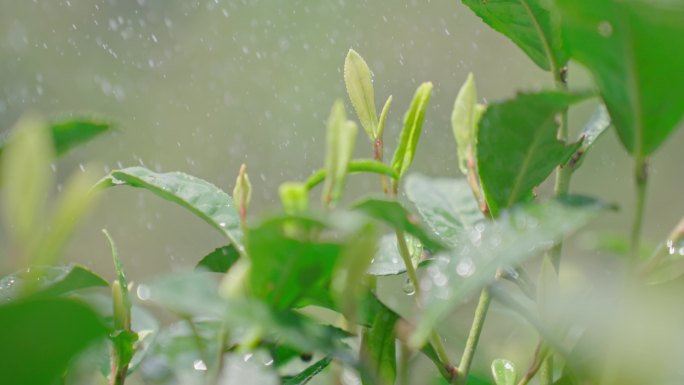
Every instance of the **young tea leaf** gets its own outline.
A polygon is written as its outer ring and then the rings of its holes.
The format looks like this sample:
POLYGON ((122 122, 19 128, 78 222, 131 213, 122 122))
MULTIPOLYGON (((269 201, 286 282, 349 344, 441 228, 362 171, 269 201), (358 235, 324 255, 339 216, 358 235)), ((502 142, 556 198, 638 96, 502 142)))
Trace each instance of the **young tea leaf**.
MULTIPOLYGON (((362 173, 373 173, 388 176, 395 180, 398 179, 398 175, 394 169, 384 164, 384 163, 372 160, 360 159, 362 160, 351 160, 347 166, 347 174, 362 173)), ((326 179, 327 173, 327 169, 321 169, 310 177, 306 182, 307 189, 311 190, 326 179)))
POLYGON ((482 221, 484 217, 476 201, 473 196, 467 181, 463 179, 451 179, 431 178, 418 174, 410 174, 406 180, 405 186, 407 197, 415 206, 422 219, 438 238, 450 247, 455 247, 462 234, 471 229, 477 222, 482 221))
POLYGON ((100 135, 112 129, 113 125, 111 123, 94 119, 70 119, 52 123, 50 126, 57 156, 61 156, 76 146, 83 144, 100 135))
POLYGON ((378 138, 382 139, 384 135, 384 130, 387 116, 393 99, 392 95, 390 95, 386 101, 381 112, 380 118, 378 123, 377 138, 378 138))
POLYGON ((560 238, 575 231, 606 210, 608 206, 589 198, 573 197, 566 197, 539 204, 530 203, 516 206, 502 214, 497 220, 484 222, 479 226, 461 235, 457 248, 443 254, 435 256, 435 261, 423 271, 427 273, 422 279, 424 311, 412 339, 414 346, 421 346, 437 322, 471 295, 494 281, 497 269, 503 266, 520 264, 526 259, 551 247, 560 238))
POLYGON ((335 204, 340 197, 343 190, 349 163, 352 155, 357 129, 355 123, 347 120, 346 115, 342 101, 338 100, 333 107, 327 125, 326 156, 326 161, 325 166, 326 172, 322 198, 325 205, 335 204))
POLYGON ((220 189, 212 184, 203 180, 181 172, 156 173, 142 167, 131 167, 125 169, 112 171, 110 175, 99 182, 96 187, 109 187, 124 185, 145 189, 159 196, 164 199, 175 203, 187 209, 226 236, 241 253, 244 248, 242 241, 243 234, 240 225, 240 220, 232 198, 220 189))
MULTIPOLYGON (((114 310, 114 319, 116 327, 119 329, 130 331, 131 319, 131 303, 128 290, 128 284, 122 262, 119 256, 118 251, 113 239, 107 231, 104 228, 102 231, 110 244, 112 256, 117 276, 117 280, 113 286, 114 310)), ((121 342, 125 344, 125 340, 121 342)))
POLYGON ((684 87, 684 55, 674 53, 684 52, 684 5, 680 2, 660 2, 641 0, 628 1, 606 0, 600 2, 589 0, 562 0, 557 3, 563 13, 563 27, 573 58, 585 66, 592 74, 616 128, 619 138, 628 152, 637 157, 646 157, 659 147, 681 120, 684 113, 684 99, 681 94, 684 87))
MULTIPOLYGON (((474 78, 472 73, 470 73, 458 94, 455 101, 451 117, 452 130, 457 143, 459 166, 460 170, 464 175, 468 173, 468 162, 471 157, 472 152, 476 147, 478 120, 477 111, 477 93, 474 78)), ((472 160, 476 159, 473 153, 472 160)))
POLYGON ((491 213, 495 218, 500 210, 531 198, 533 188, 542 183, 558 164, 564 164, 582 143, 567 146, 558 140, 556 134, 558 124, 556 116, 570 105, 586 98, 585 94, 569 94, 557 92, 542 92, 534 94, 521 94, 514 99, 490 105, 481 120, 477 143, 478 167, 485 197, 491 213))
POLYGON ((413 160, 425 117, 427 107, 430 99, 433 86, 432 82, 427 82, 420 85, 416 91, 410 106, 404 117, 404 126, 401 133, 399 143, 394 153, 392 161, 392 167, 400 177, 403 175, 409 167, 413 160))
POLYGON ((360 121, 362 126, 371 140, 375 140, 378 136, 378 122, 374 98, 374 92, 370 70, 363 58, 354 50, 350 49, 346 57, 344 67, 344 77, 345 83, 349 97, 360 121))
POLYGON ((557 71, 567 62, 568 58, 561 35, 560 16, 552 1, 546 0, 463 0, 463 2, 485 22, 495 30, 510 38, 520 48, 543 70, 557 71))
MULTIPOLYGON (((406 272, 406 267, 401 257, 398 247, 396 234, 386 234, 380 238, 376 252, 370 265, 367 270, 367 274, 376 276, 397 275, 406 272)), ((415 238, 410 237, 407 242, 414 266, 418 266, 423 250, 422 245, 415 238)))

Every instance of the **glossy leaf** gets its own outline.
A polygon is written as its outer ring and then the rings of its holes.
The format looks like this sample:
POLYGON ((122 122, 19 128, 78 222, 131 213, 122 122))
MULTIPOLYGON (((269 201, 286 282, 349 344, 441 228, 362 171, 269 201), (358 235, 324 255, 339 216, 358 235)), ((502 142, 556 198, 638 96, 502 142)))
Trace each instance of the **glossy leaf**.
POLYGON ((505 212, 495 221, 489 221, 463 234, 455 250, 435 256, 435 261, 424 270, 426 274, 421 279, 423 295, 424 310, 411 342, 421 345, 437 322, 447 315, 456 307, 474 293, 491 283, 495 278, 496 270, 503 266, 517 265, 551 247, 559 239, 579 229, 601 213, 607 211, 607 206, 589 198, 577 197, 568 197, 539 204, 530 203, 517 206, 505 212))
POLYGON ((7 304, 0 306, 0 338, 3 342, 0 346, 0 376, 5 384, 42 385, 57 383, 63 374, 72 358, 93 342, 107 336, 107 330, 96 313, 84 304, 76 301, 60 298, 45 298, 47 299, 30 300, 7 304))
POLYGON ((396 357, 396 334, 395 325, 399 318, 397 314, 387 308, 383 308, 376 314, 375 319, 364 340, 365 344, 361 348, 361 359, 370 364, 373 373, 372 378, 363 382, 366 384, 394 384, 396 377, 397 366, 396 357))
MULTIPOLYGON (((406 267, 402 259, 398 249, 396 234, 387 234, 379 239, 377 250, 367 271, 368 274, 376 276, 397 275, 406 272, 406 267)), ((423 251, 422 244, 413 237, 409 237, 407 241, 414 265, 418 266, 423 251)))
POLYGON ((132 167, 124 169, 112 171, 110 175, 97 184, 102 187, 111 187, 121 185, 127 185, 148 190, 164 199, 175 203, 189 210, 226 236, 238 250, 243 250, 242 239, 243 235, 240 226, 239 216, 234 205, 233 199, 219 188, 208 182, 181 172, 156 173, 142 167, 132 167))
POLYGON ((18 299, 22 294, 27 286, 33 287, 32 297, 54 297, 81 289, 96 287, 105 287, 109 284, 101 277, 84 267, 79 265, 71 265, 67 266, 46 266, 34 267, 16 272, 0 279, 0 303, 12 301, 18 299))
POLYGON ((230 354, 224 355, 222 368, 222 372, 216 384, 217 385, 281 385, 280 379, 274 369, 265 363, 273 360, 261 350, 248 355, 238 354, 230 354))
POLYGON ((496 385, 515 385, 517 378, 517 373, 514 365, 511 361, 503 359, 495 359, 491 365, 492 374, 496 385))
MULTIPOLYGON (((469 73, 456 98, 451 117, 451 123, 453 132, 457 143, 459 166, 460 170, 464 175, 468 173, 468 162, 472 152, 476 147, 478 121, 477 112, 477 93, 473 74, 469 73)), ((473 155, 472 160, 476 159, 473 155)))
POLYGON ((211 272, 222 273, 226 273, 239 258, 240 256, 233 244, 221 247, 216 249, 201 259, 197 264, 196 269, 203 269, 211 272))
POLYGON ((362 57, 354 50, 350 49, 346 57, 344 67, 344 78, 347 92, 361 124, 370 139, 373 140, 378 137, 378 121, 375 104, 373 87, 370 69, 362 57))
POLYGON ((396 172, 400 176, 404 174, 412 163, 420 136, 428 104, 430 100, 433 86, 429 81, 419 86, 414 95, 409 109, 404 116, 404 125, 400 135, 399 143, 394 153, 392 161, 392 167, 396 172))
POLYGON ((51 124, 50 127, 52 133, 56 154, 60 156, 77 146, 83 144, 100 135, 112 129, 112 124, 108 122, 94 119, 83 119, 79 118, 60 121, 51 124))
POLYGON ((484 218, 466 180, 460 179, 431 178, 418 174, 412 174, 407 177, 405 186, 407 198, 414 204, 423 221, 433 232, 437 237, 450 247, 455 247, 461 235, 484 218))
POLYGON ((304 370, 298 374, 294 376, 283 381, 283 385, 303 385, 309 382, 314 377, 328 367, 332 361, 330 357, 326 357, 311 365, 304 370))
POLYGON ((573 58, 585 66, 592 74, 616 128, 621 142, 632 155, 645 158, 659 147, 681 120, 684 113, 684 99, 681 91, 684 87, 684 55, 672 54, 684 51, 684 22, 684 6, 679 2, 660 2, 640 0, 628 1, 607 0, 599 2, 588 0, 565 0, 557 2, 563 13, 563 25, 573 58))
POLYGON ((343 190, 349 164, 353 151, 357 128, 355 123, 347 120, 343 102, 338 99, 333 106, 327 125, 325 176, 322 199, 325 204, 335 204, 340 197, 343 190))
POLYGON ((529 200, 532 196, 533 188, 542 183, 559 164, 564 164, 579 147, 580 143, 567 146, 556 138, 558 123, 556 118, 558 114, 572 104, 585 99, 588 95, 570 94, 555 92, 543 92, 535 94, 521 94, 514 99, 490 105, 481 120, 477 145, 478 165, 483 190, 491 213, 495 218, 501 209, 510 207, 517 203, 529 200))
POLYGON ((560 16, 552 1, 544 0, 462 0, 465 4, 475 12, 481 19, 495 30, 510 38, 520 48, 541 68, 545 70, 558 70, 567 63, 568 58, 561 34, 560 16))
MULTIPOLYGON (((359 173, 372 173, 389 176, 394 179, 398 179, 398 175, 395 170, 381 162, 370 160, 352 160, 348 163, 347 170, 348 174, 359 173)), ((309 190, 312 189, 325 180, 327 173, 326 169, 320 169, 306 181, 306 185, 309 190)))
POLYGON ((45 123, 37 117, 28 116, 21 119, 13 128, 8 144, 2 154, 2 169, 0 174, 2 178, 3 208, 4 220, 19 247, 22 253, 29 254, 31 245, 35 240, 35 231, 45 222, 43 217, 49 190, 52 186, 53 176, 50 165, 54 158, 54 150, 48 129, 45 123))

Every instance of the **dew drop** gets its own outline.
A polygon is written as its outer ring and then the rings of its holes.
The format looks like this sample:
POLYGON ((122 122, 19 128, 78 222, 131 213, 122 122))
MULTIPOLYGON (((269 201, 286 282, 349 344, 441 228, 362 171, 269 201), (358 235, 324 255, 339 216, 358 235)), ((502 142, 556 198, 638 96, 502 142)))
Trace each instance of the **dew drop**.
POLYGON ((136 295, 137 295, 139 299, 144 301, 149 299, 151 295, 151 292, 149 287, 141 284, 137 287, 136 291, 136 295))
POLYGON ((194 360, 193 364, 193 368, 197 371, 206 371, 207 369, 206 364, 201 360, 194 360))
POLYGON ((611 23, 607 21, 601 21, 598 26, 598 31, 600 35, 607 38, 608 37, 612 36, 613 32, 613 27, 611 23))
POLYGON ((402 287, 403 290, 405 294, 411 296, 415 294, 415 287, 409 278, 406 278, 402 287))

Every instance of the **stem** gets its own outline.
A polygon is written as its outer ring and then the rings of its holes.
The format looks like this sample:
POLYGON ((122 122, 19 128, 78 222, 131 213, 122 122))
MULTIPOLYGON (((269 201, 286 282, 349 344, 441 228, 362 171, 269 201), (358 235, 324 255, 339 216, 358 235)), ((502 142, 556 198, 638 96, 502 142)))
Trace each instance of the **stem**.
POLYGON ((636 266, 639 262, 640 256, 641 236, 646 198, 646 194, 648 179, 648 164, 646 159, 641 156, 637 156, 635 166, 636 197, 635 210, 635 216, 631 233, 631 258, 632 266, 636 266))
POLYGON ((458 374, 456 384, 461 385, 466 385, 469 372, 484 324, 487 312, 492 299, 492 296, 489 288, 485 288, 481 292, 472 325, 468 337, 463 355, 458 368, 458 374))
POLYGON ((409 348, 403 341, 400 345, 400 352, 397 385, 410 385, 409 364, 411 354, 411 350, 409 348))
MULTIPOLYGON (((409 280, 414 288, 416 298, 420 298, 420 287, 415 268, 411 259, 411 255, 406 242, 405 235, 402 230, 396 230, 398 249, 406 268, 409 280)), ((436 353, 444 367, 451 368, 452 366, 445 348, 437 332, 433 330, 430 337, 430 341, 434 348, 436 353)))
POLYGON ((542 363, 544 362, 547 357, 549 353, 547 347, 542 340, 538 343, 536 348, 533 362, 530 367, 525 374, 518 383, 518 385, 527 385, 542 367, 542 363))

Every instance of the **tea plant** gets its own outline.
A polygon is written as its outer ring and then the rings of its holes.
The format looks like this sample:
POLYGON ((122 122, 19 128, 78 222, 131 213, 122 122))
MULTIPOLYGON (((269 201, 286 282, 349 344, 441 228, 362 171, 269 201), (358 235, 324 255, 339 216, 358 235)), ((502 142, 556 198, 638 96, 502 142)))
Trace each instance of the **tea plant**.
POLYGON ((124 384, 131 374, 150 384, 304 384, 317 377, 332 383, 394 384, 427 383, 433 380, 411 378, 411 366, 419 355, 432 361, 440 383, 469 384, 661 384, 681 382, 681 351, 671 348, 671 341, 680 338, 682 313, 674 306, 684 255, 684 221, 654 250, 644 250, 641 234, 648 179, 648 161, 684 116, 684 6, 677 1, 497 0, 463 2, 486 23, 509 38, 554 79, 555 89, 524 93, 507 100, 479 105, 474 75, 469 75, 456 97, 451 120, 462 178, 434 178, 408 172, 416 152, 434 84, 420 84, 403 118, 403 126, 390 162, 385 161, 385 127, 394 107, 390 95, 378 112, 370 68, 359 54, 350 49, 344 64, 344 80, 350 102, 368 141, 368 159, 352 158, 358 128, 339 99, 334 103, 327 122, 326 155, 323 168, 304 182, 285 182, 279 188, 283 214, 259 221, 252 220, 250 202, 252 188, 245 164, 240 168, 232 197, 209 182, 181 172, 158 173, 139 166, 115 170, 95 184, 90 174, 77 173, 61 194, 47 225, 44 219, 54 157, 109 128, 108 124, 85 120, 50 125, 31 117, 20 121, 2 147, 3 210, 11 243, 2 268, 19 270, 0 279, 0 378, 7 384, 97 383, 124 384), (102 190, 127 186, 143 189, 189 210, 225 237, 226 245, 200 258, 195 271, 167 274, 137 286, 135 302, 113 239, 109 236, 117 279, 110 284, 83 266, 59 264, 60 249, 78 221, 102 190), (558 279, 564 239, 614 207, 593 198, 570 194, 571 180, 597 139, 612 126, 634 161, 635 213, 621 284, 597 289, 577 298, 563 295, 558 279), (520 315, 540 336, 525 370, 503 356, 491 362, 492 376, 471 371, 489 307, 493 300, 520 315), (441 328, 459 306, 479 294, 472 325, 457 356, 450 354, 441 328), (398 312, 379 291, 389 276, 405 276, 406 299, 415 302, 415 312, 398 312), (377 193, 345 205, 340 202, 351 174, 369 174, 378 181, 377 193), (602 102, 576 140, 570 138, 569 108, 590 99, 602 102), (576 91, 568 86, 568 61, 574 60, 590 71, 596 88, 576 91), (175 313, 178 321, 162 327, 146 308, 152 305, 175 313), (555 173, 554 196, 538 197, 535 189, 555 173), (537 280, 527 270, 541 253, 537 280), (111 295, 96 289, 110 285, 111 295), (320 202, 311 197, 320 189, 320 202))

